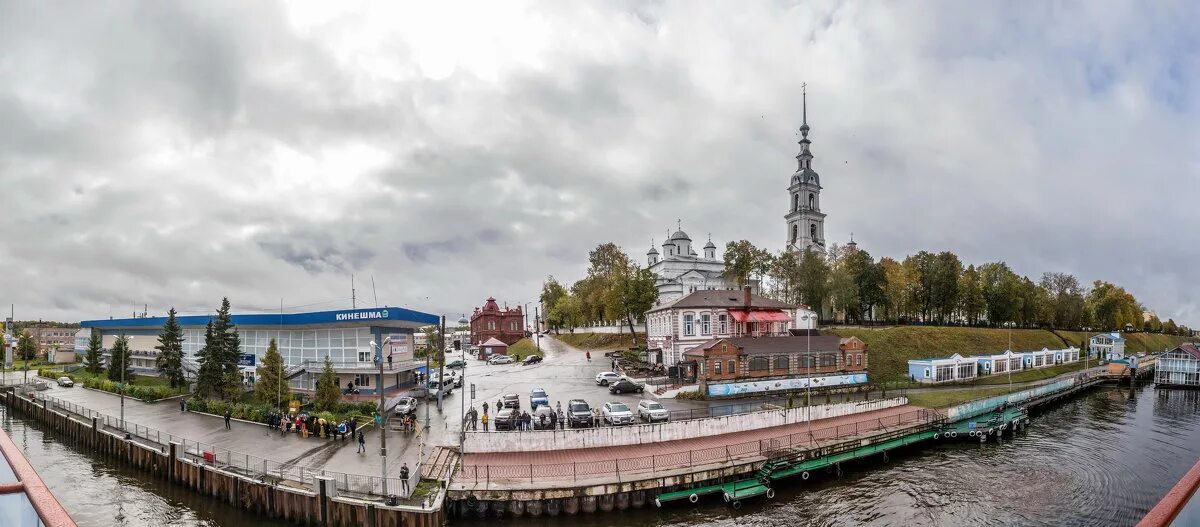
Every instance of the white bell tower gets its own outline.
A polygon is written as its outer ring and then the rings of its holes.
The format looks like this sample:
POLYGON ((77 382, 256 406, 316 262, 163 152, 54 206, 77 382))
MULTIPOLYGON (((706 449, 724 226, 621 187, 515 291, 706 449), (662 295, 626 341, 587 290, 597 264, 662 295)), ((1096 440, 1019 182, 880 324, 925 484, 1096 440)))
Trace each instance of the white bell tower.
POLYGON ((806 116, 806 84, 802 84, 803 110, 803 123, 799 130, 802 137, 799 142, 800 150, 796 157, 798 164, 797 171, 793 174, 789 188, 789 211, 785 216, 787 227, 786 247, 790 250, 801 251, 811 248, 821 253, 825 252, 824 224, 826 215, 820 210, 820 194, 821 188, 819 176, 811 167, 813 156, 810 150, 811 142, 808 138, 809 129, 806 116))

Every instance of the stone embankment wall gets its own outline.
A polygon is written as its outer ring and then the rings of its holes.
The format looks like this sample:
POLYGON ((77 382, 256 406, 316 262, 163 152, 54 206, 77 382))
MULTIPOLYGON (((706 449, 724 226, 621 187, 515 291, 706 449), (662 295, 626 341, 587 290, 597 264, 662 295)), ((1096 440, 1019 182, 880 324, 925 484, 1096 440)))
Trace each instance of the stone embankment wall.
POLYGON ((661 423, 626 426, 520 432, 467 432, 463 447, 466 453, 534 451, 621 446, 670 441, 774 427, 890 408, 907 404, 907 399, 902 397, 875 401, 849 402, 788 409, 768 410, 728 416, 661 423))
POLYGON ((85 422, 57 411, 44 401, 31 401, 11 391, 0 392, 0 401, 11 409, 35 419, 66 439, 100 454, 130 465, 157 478, 178 484, 247 511, 304 525, 390 527, 437 527, 443 525, 445 518, 442 510, 425 511, 412 507, 389 507, 359 500, 330 496, 324 492, 276 485, 202 464, 194 463, 176 455, 176 443, 164 451, 145 446, 99 427, 95 420, 85 422))

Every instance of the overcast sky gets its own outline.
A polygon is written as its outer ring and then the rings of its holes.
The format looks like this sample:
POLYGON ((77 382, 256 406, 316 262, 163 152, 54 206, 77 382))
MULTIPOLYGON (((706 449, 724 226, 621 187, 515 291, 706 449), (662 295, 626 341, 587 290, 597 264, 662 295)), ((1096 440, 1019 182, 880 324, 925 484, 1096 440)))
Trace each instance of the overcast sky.
POLYGON ((613 240, 638 259, 679 220, 695 241, 745 239, 774 251, 782 250, 804 82, 808 82, 808 116, 830 242, 856 241, 876 257, 951 249, 969 263, 1004 260, 1021 274, 1063 271, 1122 284, 1161 316, 1199 327, 1200 93, 1200 3, 808 2, 546 2, 541 4, 420 2, 347 9, 348 2, 0 2, 0 303, 15 303, 17 319, 75 320, 127 315, 148 303, 150 311, 208 312, 229 295, 236 311, 297 310, 348 308, 353 273, 360 306, 381 305, 401 305, 456 318, 491 295, 510 304, 534 300, 547 274, 569 283, 583 274, 589 248, 613 240))

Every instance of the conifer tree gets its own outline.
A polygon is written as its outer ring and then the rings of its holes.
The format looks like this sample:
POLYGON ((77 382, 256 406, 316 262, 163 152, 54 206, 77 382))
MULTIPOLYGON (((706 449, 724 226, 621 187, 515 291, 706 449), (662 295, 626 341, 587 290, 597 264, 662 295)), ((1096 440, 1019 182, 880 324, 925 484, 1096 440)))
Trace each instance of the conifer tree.
POLYGON ((159 352, 155 365, 167 380, 172 388, 178 388, 186 386, 183 369, 183 351, 182 344, 184 340, 183 331, 176 318, 176 310, 172 307, 168 312, 168 318, 158 339, 159 344, 155 347, 159 352))
POLYGON ((254 385, 255 398, 260 402, 274 406, 290 401, 291 397, 290 391, 282 373, 283 367, 283 362, 275 339, 271 339, 266 354, 256 371, 256 381, 254 385))
POLYGON ((340 395, 339 388, 337 384, 337 377, 330 360, 326 355, 324 362, 323 369, 317 380, 315 403, 317 410, 322 411, 331 411, 335 409, 340 401, 340 395))
POLYGON ((123 381, 127 383, 133 379, 132 373, 129 367, 131 362, 128 337, 124 335, 119 335, 116 340, 110 351, 110 355, 109 366, 107 372, 107 378, 115 382, 121 382, 123 381))
POLYGON ((92 329, 89 339, 85 357, 87 363, 86 370, 93 375, 97 375, 101 373, 103 369, 102 358, 103 349, 102 348, 102 341, 100 332, 96 329, 92 329))
POLYGON ((199 365, 196 381, 197 393, 204 397, 210 397, 220 392, 221 371, 219 359, 220 345, 217 341, 214 332, 213 323, 211 319, 206 325, 204 344, 197 354, 197 361, 199 365))

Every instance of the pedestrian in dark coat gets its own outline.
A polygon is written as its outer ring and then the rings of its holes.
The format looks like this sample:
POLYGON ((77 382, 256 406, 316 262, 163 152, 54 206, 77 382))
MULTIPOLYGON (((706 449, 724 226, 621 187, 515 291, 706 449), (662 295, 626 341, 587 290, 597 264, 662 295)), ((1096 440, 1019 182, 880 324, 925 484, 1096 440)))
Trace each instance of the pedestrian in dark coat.
POLYGON ((228 409, 224 415, 224 421, 226 431, 231 429, 231 413, 228 409))

